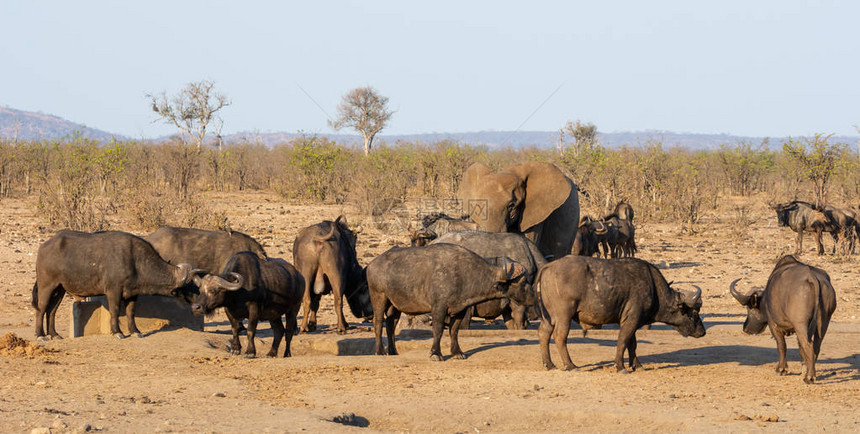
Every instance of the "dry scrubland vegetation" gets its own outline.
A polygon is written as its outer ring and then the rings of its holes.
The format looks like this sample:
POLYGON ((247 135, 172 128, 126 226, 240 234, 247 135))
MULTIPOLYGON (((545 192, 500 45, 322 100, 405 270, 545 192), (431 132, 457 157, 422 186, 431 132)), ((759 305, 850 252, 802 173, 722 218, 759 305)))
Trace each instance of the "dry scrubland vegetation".
MULTIPOLYGON (((148 144, 120 142, 98 145, 77 139, 54 142, 0 142, 0 263, 0 336, 0 430, 6 432, 95 430, 127 432, 252 431, 338 432, 359 429, 330 422, 347 412, 372 430, 435 432, 523 431, 644 432, 857 431, 860 398, 857 312, 860 301, 856 256, 815 257, 808 245, 803 259, 826 269, 832 276, 840 303, 818 361, 819 381, 814 387, 802 383, 796 343, 789 341, 789 378, 775 375, 776 349, 771 338, 742 334, 743 308, 726 292, 730 280, 744 275, 743 289, 763 285, 780 251, 794 250, 794 234, 778 226, 766 203, 800 198, 815 201, 815 190, 827 192, 826 201, 843 207, 857 204, 860 159, 845 144, 828 143, 825 137, 797 141, 771 152, 759 144, 728 144, 720 151, 694 152, 654 142, 612 150, 578 138, 555 150, 497 150, 449 143, 377 145, 370 154, 309 136, 271 149, 247 142, 218 149, 177 143, 148 144), (640 257, 664 265, 663 274, 682 285, 692 281, 704 287, 704 318, 709 334, 699 339, 685 339, 663 326, 639 334, 641 359, 646 368, 631 375, 616 375, 612 362, 617 330, 594 330, 586 337, 572 333, 569 346, 581 372, 545 371, 540 364, 536 331, 477 330, 461 337, 468 360, 428 361, 429 331, 416 329, 399 341, 401 356, 334 355, 342 340, 330 329, 294 337, 292 358, 247 360, 227 354, 228 337, 223 314, 208 320, 206 333, 172 329, 121 342, 110 336, 55 340, 36 346, 17 338, 33 336, 30 300, 36 249, 53 231, 65 227, 92 230, 107 228, 145 233, 161 223, 213 228, 233 226, 259 237, 271 255, 290 259, 291 241, 300 228, 348 209, 351 225, 365 224, 357 246, 362 266, 393 245, 409 242, 406 234, 388 234, 355 214, 370 214, 383 198, 448 197, 455 196, 462 171, 474 161, 496 168, 528 160, 553 161, 580 185, 583 214, 600 215, 621 198, 635 206, 640 257)), ((352 326, 345 340, 368 345, 374 341, 367 325, 348 315, 352 326)), ((323 297, 321 324, 334 324, 330 297, 323 297)), ((60 332, 67 337, 70 299, 60 307, 60 332)), ((264 348, 272 341, 266 326, 257 347, 264 348)))
POLYGON ((237 143, 218 149, 169 142, 153 144, 130 141, 98 144, 79 137, 57 141, 27 142, 0 142, 0 197, 37 195, 39 210, 49 229, 69 228, 89 231, 106 229, 145 230, 164 224, 223 229, 231 226, 226 216, 207 204, 203 192, 274 191, 287 200, 305 203, 354 204, 364 215, 383 212, 391 199, 455 197, 463 171, 475 161, 497 168, 526 161, 549 161, 560 167, 578 184, 583 215, 603 215, 621 199, 632 203, 639 221, 676 224, 679 232, 695 233, 702 217, 709 213, 734 222, 740 237, 751 220, 747 201, 734 201, 731 197, 750 196, 770 204, 795 199, 817 201, 853 208, 860 193, 860 157, 845 144, 830 143, 826 136, 790 141, 777 150, 770 150, 766 144, 729 143, 714 151, 692 151, 657 142, 607 149, 594 141, 593 126, 582 135, 583 125, 567 126, 569 141, 561 140, 557 149, 493 149, 449 142, 431 143, 400 143, 376 147, 370 156, 322 137, 305 137, 271 148, 252 143, 237 143), (116 227, 119 220, 133 222, 133 227, 116 227))

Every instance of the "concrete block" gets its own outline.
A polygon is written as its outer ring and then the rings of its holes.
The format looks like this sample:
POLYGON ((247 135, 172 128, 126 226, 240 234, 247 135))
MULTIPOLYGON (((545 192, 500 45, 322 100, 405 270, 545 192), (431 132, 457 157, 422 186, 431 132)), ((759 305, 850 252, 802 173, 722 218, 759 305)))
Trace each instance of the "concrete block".
MULTIPOLYGON (((203 331, 204 317, 192 315, 190 306, 177 299, 170 297, 140 295, 137 301, 135 311, 136 323, 141 332, 145 333, 161 329, 168 326, 189 328, 193 330, 203 331)), ((85 301, 75 301, 72 305, 71 324, 70 328, 73 337, 77 337, 110 333, 110 317, 106 296, 88 297, 85 301)), ((123 333, 128 334, 127 321, 125 317, 124 305, 120 308, 119 327, 123 333)))

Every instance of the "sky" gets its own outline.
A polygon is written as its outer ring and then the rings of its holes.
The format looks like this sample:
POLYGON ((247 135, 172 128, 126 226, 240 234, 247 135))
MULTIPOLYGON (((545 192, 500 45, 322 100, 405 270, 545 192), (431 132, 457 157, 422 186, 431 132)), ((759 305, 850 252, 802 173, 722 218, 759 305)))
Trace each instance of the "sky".
POLYGON ((52 114, 98 129, 137 138, 152 138, 177 132, 174 128, 157 121, 145 94, 176 93, 191 81, 210 80, 233 103, 222 111, 224 134, 240 132, 279 132, 334 133, 327 123, 346 91, 369 84, 386 97, 395 113, 383 134, 484 131, 555 131, 571 119, 594 123, 603 132, 655 130, 776 137, 831 133, 855 136, 860 122, 860 2, 836 1, 599 1, 514 2, 502 1, 362 1, 298 2, 276 1, 101 1, 4 0, 0 5, 0 106, 52 114))

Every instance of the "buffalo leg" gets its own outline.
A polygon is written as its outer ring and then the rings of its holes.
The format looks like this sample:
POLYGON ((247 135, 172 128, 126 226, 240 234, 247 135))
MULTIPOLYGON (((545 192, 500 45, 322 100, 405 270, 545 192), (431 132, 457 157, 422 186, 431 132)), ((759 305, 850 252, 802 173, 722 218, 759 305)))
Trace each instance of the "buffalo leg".
POLYGON ((130 334, 138 337, 142 337, 142 335, 138 328, 137 328, 134 314, 135 310, 135 305, 137 300, 137 296, 133 296, 125 300, 126 306, 126 312, 127 324, 130 334))
POLYGON ((231 313, 229 309, 225 310, 228 319, 231 323, 232 337, 230 351, 232 355, 239 355, 241 351, 241 346, 239 338, 239 332, 241 324, 241 321, 235 318, 231 313))
POLYGON ((386 296, 382 293, 371 290, 370 293, 372 306, 374 311, 373 322, 373 326, 376 343, 376 355, 385 355, 386 353, 382 344, 382 326, 389 302, 386 296))
POLYGON ((283 355, 285 357, 291 357, 291 342, 293 335, 297 333, 298 327, 297 320, 298 310, 298 306, 297 306, 286 313, 285 340, 285 349, 283 355))
POLYGON ((118 338, 122 339, 126 337, 121 331, 119 327, 119 312, 121 299, 119 294, 115 294, 113 291, 109 291, 106 295, 110 317, 110 333, 118 338))
POLYGON ((56 330, 56 314, 66 291, 61 287, 59 287, 52 292, 46 313, 47 325, 47 332, 51 339, 63 339, 56 330))
MULTIPOLYGON (((635 321, 621 321, 617 343, 615 363, 617 372, 627 372, 624 367, 623 358, 625 350, 628 349, 628 345, 631 340, 635 340, 635 333, 637 329, 635 321)), ((635 349, 631 351, 627 350, 630 356, 631 363, 635 356, 635 349)))
POLYGON ((301 270, 302 276, 307 276, 305 279, 305 289, 302 300, 302 313, 303 317, 300 332, 308 332, 316 330, 316 314, 319 304, 319 295, 313 293, 313 287, 317 269, 310 269, 308 270, 301 270), (314 303, 314 298, 316 298, 316 303, 314 303), (316 308, 313 307, 315 304, 316 308))
POLYGON ((629 359, 629 364, 630 370, 634 371, 637 369, 643 368, 638 358, 636 351, 637 345, 637 341, 636 336, 634 331, 627 343, 627 348, 629 359))
POLYGON ((542 361, 545 368, 549 370, 551 369, 555 369, 555 365, 552 363, 549 348, 549 342, 553 331, 553 327, 550 323, 549 318, 542 318, 540 322, 538 331, 540 344, 542 361))
POLYGON ((464 320, 464 312, 460 312, 459 314, 453 317, 449 327, 450 349, 453 358, 462 360, 467 358, 459 346, 458 335, 459 330, 464 320))
POLYGON ((431 313, 433 320, 432 319, 433 342, 431 348, 431 361, 441 361, 443 360, 441 352, 440 344, 446 321, 447 310, 444 306, 440 309, 436 309, 431 313))
POLYGON ((813 348, 812 337, 806 328, 801 327, 796 330, 797 339, 802 361, 806 368, 806 370, 803 381, 808 384, 814 383, 815 379, 815 363, 816 359, 814 355, 813 348))
POLYGON ((471 305, 465 309, 464 319, 462 322, 460 328, 464 330, 469 330, 471 323, 471 319, 474 315, 475 308, 474 305, 471 305))
POLYGON ((559 354, 562 360, 562 370, 566 371, 576 369, 577 367, 572 361, 568 350, 567 341, 569 334, 571 318, 562 317, 557 320, 554 329, 554 337, 559 354))
POLYGON ((259 305, 253 302, 246 304, 248 312, 247 340, 247 344, 244 358, 255 358, 256 356, 255 339, 256 331, 259 319, 259 305))
POLYGON ((386 317, 386 332, 388 343, 388 355, 398 355, 395 344, 395 331, 402 312, 392 305, 390 305, 386 317))
POLYGON ((272 345, 270 350, 267 354, 267 357, 277 357, 277 350, 284 335, 284 326, 280 317, 269 321, 271 327, 273 332, 273 340, 272 345))
POLYGON ((777 374, 781 375, 785 375, 788 373, 786 357, 786 346, 785 335, 781 332, 777 332, 772 329, 772 334, 776 342, 777 346, 779 360, 777 366, 775 370, 777 374))

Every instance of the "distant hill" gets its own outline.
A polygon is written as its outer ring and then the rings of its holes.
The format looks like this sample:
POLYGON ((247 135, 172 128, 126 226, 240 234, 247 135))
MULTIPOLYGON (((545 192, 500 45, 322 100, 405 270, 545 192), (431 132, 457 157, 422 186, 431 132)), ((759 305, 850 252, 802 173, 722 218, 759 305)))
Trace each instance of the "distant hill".
MULTIPOLYGON (((71 136, 80 131, 84 137, 106 142, 113 137, 121 140, 126 138, 120 135, 92 128, 51 115, 17 110, 0 106, 0 138, 24 140, 53 140, 71 136)), ((433 133, 402 135, 379 135, 375 143, 395 144, 399 141, 433 143, 444 140, 496 149, 508 147, 514 148, 529 147, 546 148, 556 146, 558 139, 558 131, 481 131, 458 133, 433 133)), ((616 132, 610 133, 598 132, 598 139, 602 145, 611 147, 644 145, 653 141, 660 141, 665 148, 680 147, 691 149, 717 149, 724 144, 732 145, 744 141, 754 144, 760 144, 765 138, 737 136, 725 134, 698 134, 661 131, 642 131, 638 132, 616 132)), ((242 132, 223 136, 226 143, 250 142, 263 144, 270 147, 287 142, 303 134, 283 132, 242 132)), ((318 134, 337 142, 360 147, 362 142, 358 135, 340 134, 318 134)), ((858 137, 847 137, 841 136, 830 139, 834 143, 842 142, 854 145, 858 143, 858 137)), ((784 142, 786 138, 770 138, 770 146, 775 149, 784 142)), ((152 141, 159 141, 167 138, 157 138, 152 141)))
POLYGON ((83 137, 101 141, 106 141, 113 137, 123 140, 122 136, 91 128, 51 115, 40 113, 23 111, 0 106, 0 137, 12 140, 53 140, 71 136, 76 132, 81 132, 83 137))

